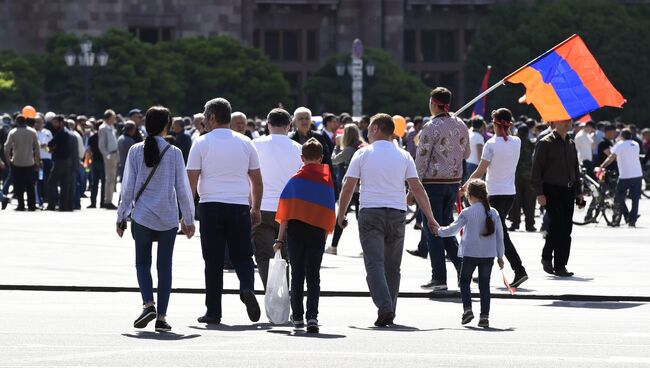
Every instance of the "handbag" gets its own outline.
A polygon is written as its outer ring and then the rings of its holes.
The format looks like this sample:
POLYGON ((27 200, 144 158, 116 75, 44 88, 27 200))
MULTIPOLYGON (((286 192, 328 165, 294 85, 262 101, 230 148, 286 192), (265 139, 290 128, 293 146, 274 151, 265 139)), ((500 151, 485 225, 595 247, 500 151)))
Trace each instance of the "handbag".
MULTIPOLYGON (((143 193, 156 171, 158 166, 162 160, 163 157, 167 151, 171 146, 169 143, 163 150, 160 155, 158 163, 154 165, 145 181, 137 193, 132 205, 130 213, 127 216, 126 220, 123 220, 120 224, 120 228, 124 231, 127 227, 126 221, 132 221, 132 218, 131 218, 135 205, 143 193)), ((133 235, 133 226, 131 231, 133 235)))

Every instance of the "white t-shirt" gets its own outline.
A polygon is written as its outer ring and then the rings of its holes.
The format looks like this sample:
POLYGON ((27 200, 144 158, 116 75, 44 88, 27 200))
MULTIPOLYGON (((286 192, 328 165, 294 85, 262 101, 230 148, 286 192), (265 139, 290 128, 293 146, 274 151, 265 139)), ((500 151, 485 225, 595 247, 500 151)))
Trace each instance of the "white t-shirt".
MULTIPOLYGON (((53 138, 53 136, 49 129, 44 128, 37 132, 38 136, 39 146, 41 146, 50 142, 53 138)), ((41 147, 40 150, 40 158, 43 159, 50 159, 52 158, 52 154, 45 149, 41 147)))
POLYGON ((477 145, 484 145, 485 140, 483 136, 480 132, 469 129, 470 152, 470 156, 467 158, 466 162, 474 164, 479 165, 481 157, 480 157, 477 149, 477 145))
POLYGON ((578 159, 581 164, 584 160, 593 161, 593 152, 592 147, 593 141, 593 137, 585 132, 584 129, 577 133, 574 140, 578 156, 578 159))
POLYGON ((391 142, 381 140, 358 150, 353 156, 345 176, 360 179, 360 208, 392 208, 400 210, 407 210, 406 202, 405 181, 410 178, 418 178, 417 172, 414 161, 408 152, 398 148, 391 142))
POLYGON ((301 153, 302 155, 302 146, 285 135, 279 134, 274 134, 254 139, 253 143, 258 153, 264 188, 261 206, 261 210, 265 211, 276 212, 280 196, 287 182, 302 166, 301 153))
POLYGON ((213 202, 247 205, 249 204, 249 182, 248 171, 260 168, 258 156, 254 146, 249 138, 228 128, 214 130, 197 138, 190 149, 187 165, 188 170, 201 170, 198 185, 198 192, 200 196, 200 203, 213 202))
POLYGON ((515 136, 509 136, 507 141, 502 137, 493 136, 485 143, 482 156, 482 159, 490 162, 487 171, 486 180, 488 195, 516 195, 515 178, 516 169, 520 154, 521 140, 515 136))
POLYGON ((638 143, 631 139, 617 142, 611 149, 611 153, 615 154, 619 173, 619 179, 639 178, 643 175, 639 157, 640 149, 638 143))

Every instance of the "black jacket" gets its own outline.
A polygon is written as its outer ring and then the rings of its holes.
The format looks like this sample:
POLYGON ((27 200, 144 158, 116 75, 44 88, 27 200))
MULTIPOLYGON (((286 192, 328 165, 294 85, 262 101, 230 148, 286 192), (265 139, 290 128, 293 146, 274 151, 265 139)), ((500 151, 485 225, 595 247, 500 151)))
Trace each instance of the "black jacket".
POLYGON ((324 136, 316 131, 310 130, 305 138, 304 136, 302 141, 300 135, 295 131, 289 134, 289 138, 293 140, 302 145, 305 142, 312 137, 319 141, 319 142, 323 147, 323 163, 328 165, 333 175, 333 170, 331 158, 331 151, 327 142, 328 138, 324 136))

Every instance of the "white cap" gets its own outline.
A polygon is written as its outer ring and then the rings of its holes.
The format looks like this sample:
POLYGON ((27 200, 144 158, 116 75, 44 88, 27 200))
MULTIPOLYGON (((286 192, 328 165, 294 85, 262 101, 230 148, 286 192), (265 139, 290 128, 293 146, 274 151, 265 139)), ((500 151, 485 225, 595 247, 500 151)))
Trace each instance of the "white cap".
POLYGON ((46 113, 44 117, 45 121, 45 122, 49 122, 57 115, 53 112, 50 111, 46 113))

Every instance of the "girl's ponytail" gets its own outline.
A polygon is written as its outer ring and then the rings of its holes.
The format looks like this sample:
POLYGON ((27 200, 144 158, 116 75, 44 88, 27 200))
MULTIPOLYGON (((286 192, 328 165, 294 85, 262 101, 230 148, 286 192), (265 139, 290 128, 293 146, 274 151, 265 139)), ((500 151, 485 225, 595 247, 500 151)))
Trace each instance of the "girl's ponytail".
POLYGON ((490 205, 488 199, 488 195, 485 182, 479 179, 474 179, 469 182, 468 187, 468 194, 476 198, 480 201, 484 208, 486 215, 486 231, 481 235, 486 236, 492 235, 495 231, 495 224, 493 219, 490 213, 490 205))

